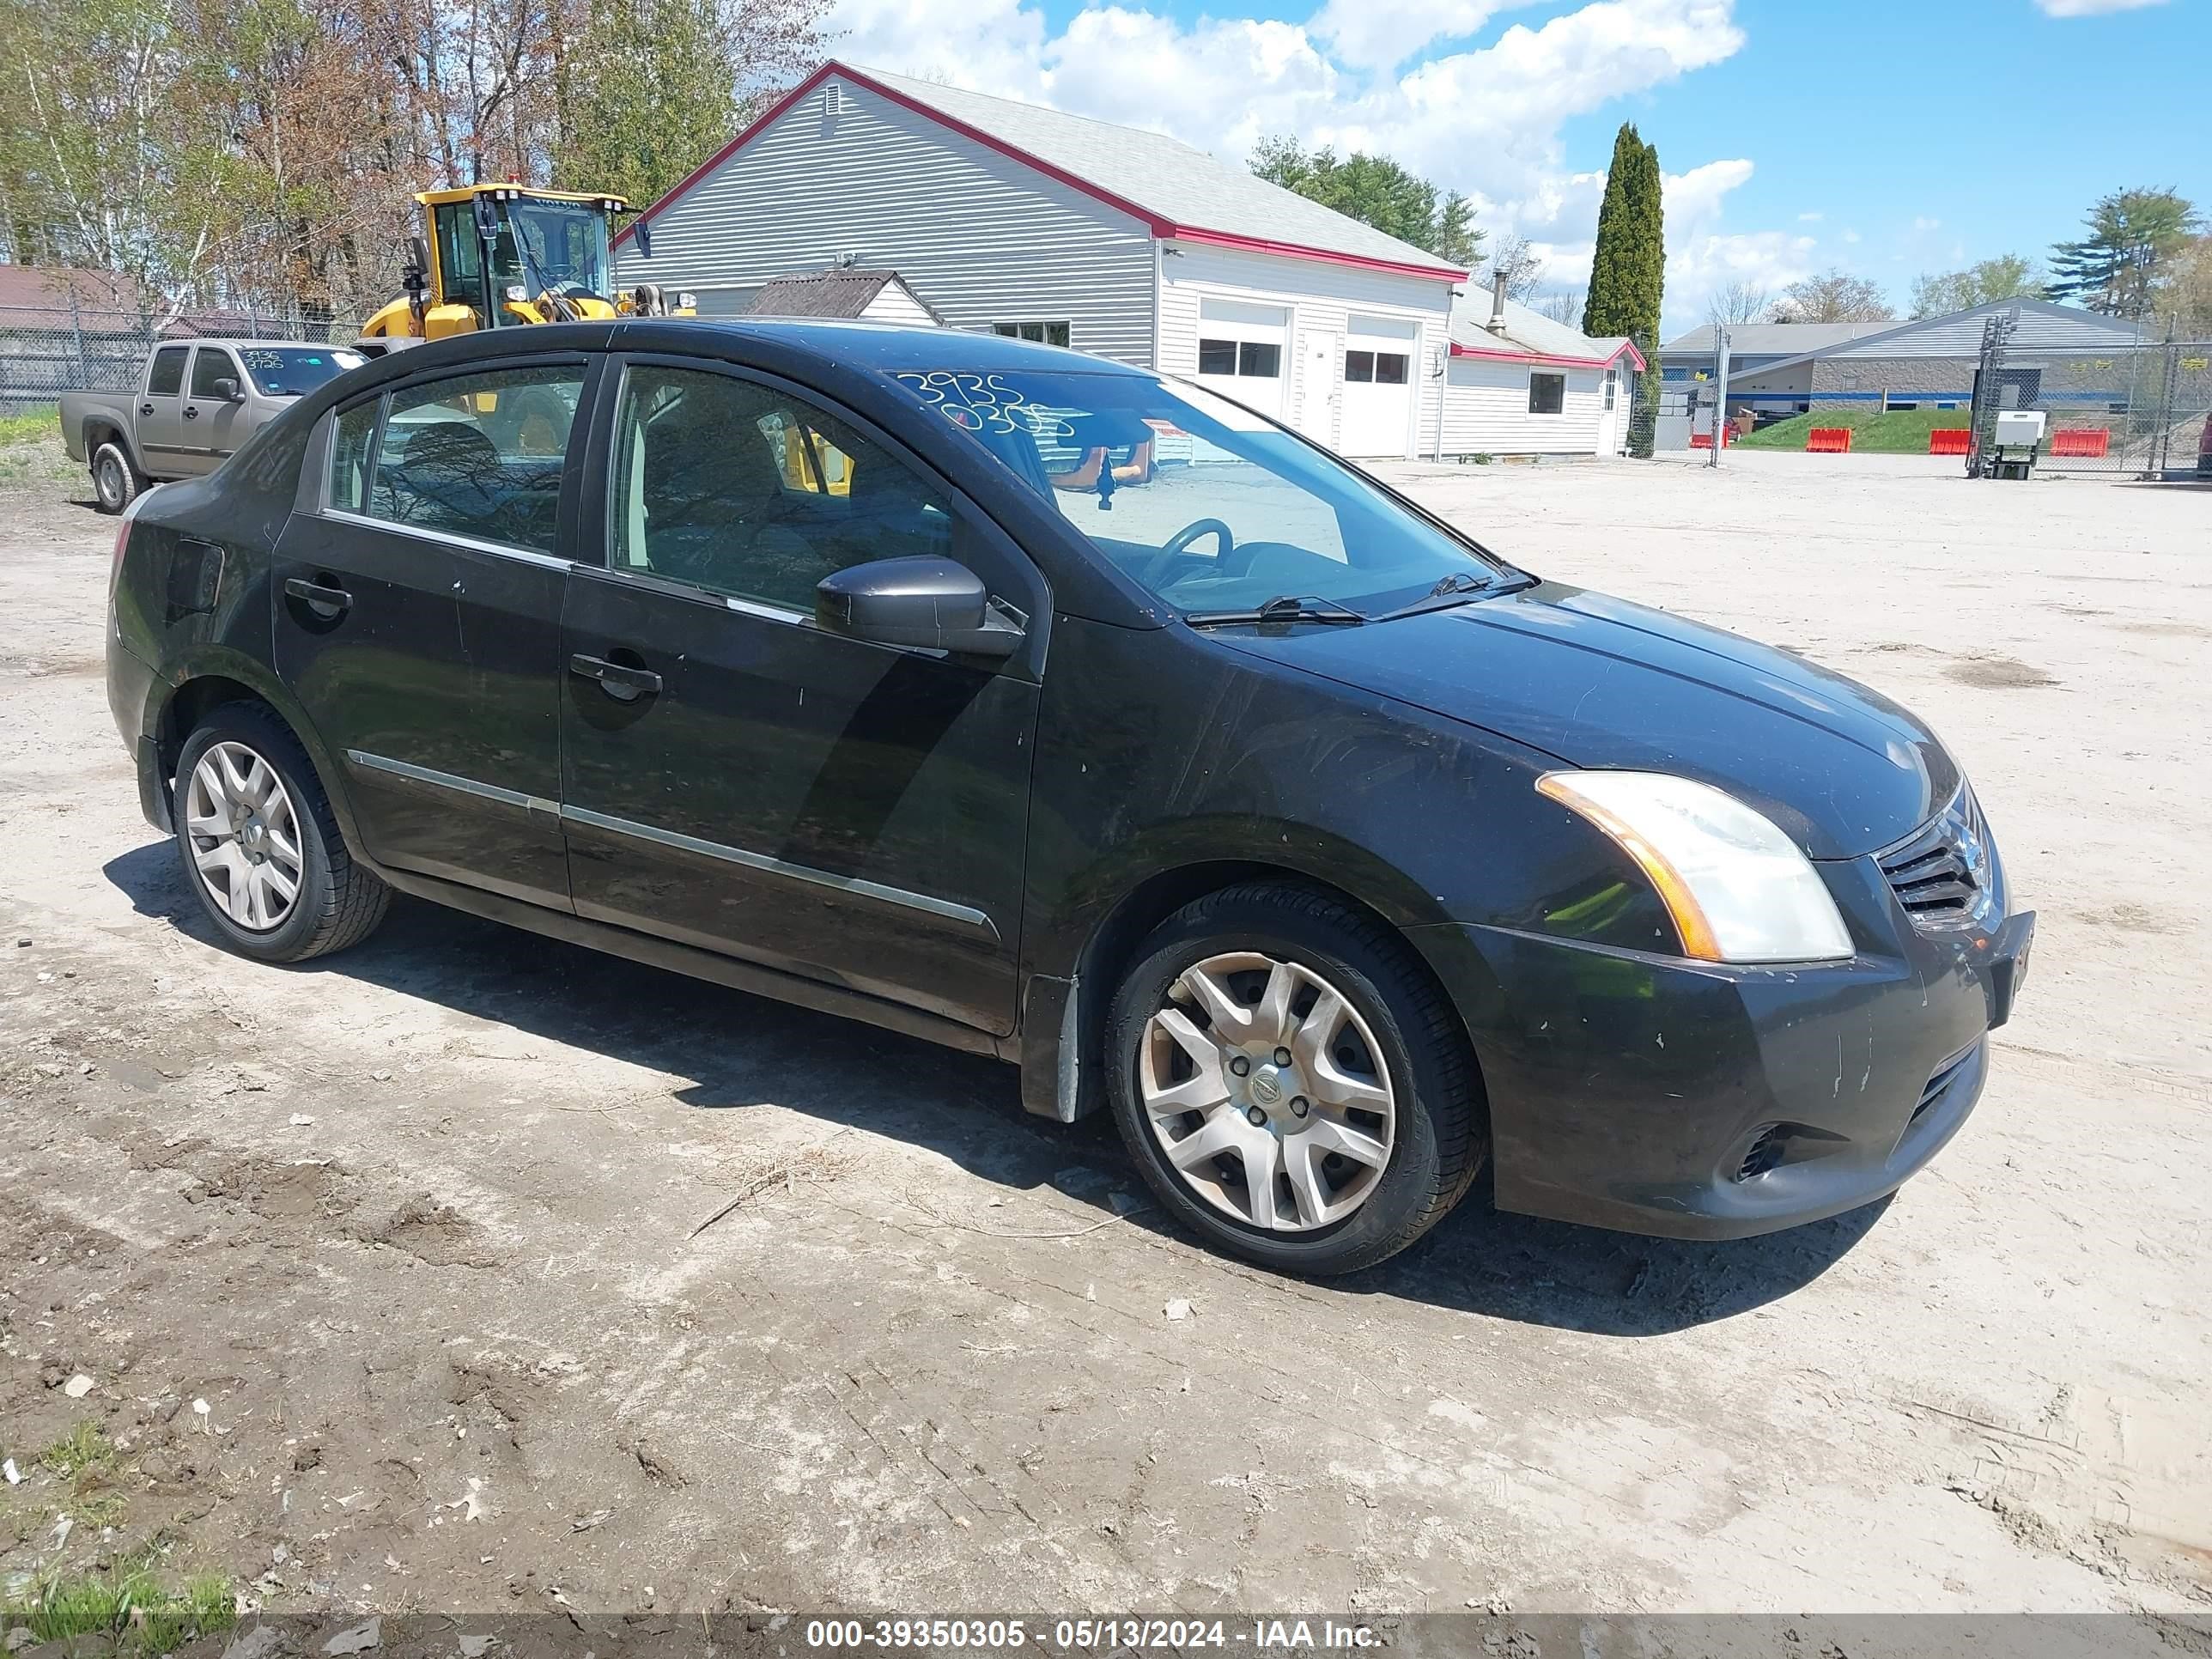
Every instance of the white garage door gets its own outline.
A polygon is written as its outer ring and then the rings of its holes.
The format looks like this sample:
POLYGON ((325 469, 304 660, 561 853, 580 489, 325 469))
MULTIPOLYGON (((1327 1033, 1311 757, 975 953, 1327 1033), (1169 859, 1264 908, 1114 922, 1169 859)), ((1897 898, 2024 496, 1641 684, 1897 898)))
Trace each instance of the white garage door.
POLYGON ((1284 392, 1288 368, 1286 346, 1287 308, 1208 297, 1200 301, 1196 377, 1201 385, 1267 415, 1280 417, 1285 407, 1284 392))
POLYGON ((1411 453, 1417 325, 1410 322, 1354 316, 1350 319, 1345 352, 1340 450, 1345 455, 1360 457, 1402 457, 1411 453))

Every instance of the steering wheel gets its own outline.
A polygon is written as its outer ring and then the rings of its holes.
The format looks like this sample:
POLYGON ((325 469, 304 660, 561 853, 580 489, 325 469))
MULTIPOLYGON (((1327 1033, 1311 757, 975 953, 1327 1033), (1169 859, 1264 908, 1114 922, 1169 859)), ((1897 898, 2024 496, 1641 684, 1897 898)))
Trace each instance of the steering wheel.
POLYGON ((1229 526, 1218 519, 1209 517, 1198 520, 1175 533, 1139 574, 1139 580, 1147 587, 1155 589, 1194 541, 1210 532, 1218 538, 1217 560, 1226 562, 1235 549, 1235 540, 1229 526))

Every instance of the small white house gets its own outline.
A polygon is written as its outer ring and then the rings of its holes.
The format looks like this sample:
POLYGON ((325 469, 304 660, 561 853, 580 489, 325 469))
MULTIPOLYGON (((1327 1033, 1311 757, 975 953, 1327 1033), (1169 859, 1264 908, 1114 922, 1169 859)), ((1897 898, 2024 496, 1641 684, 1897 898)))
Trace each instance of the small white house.
POLYGON ((1453 307, 1442 428, 1429 453, 1449 459, 1480 454, 1613 456, 1626 451, 1635 374, 1644 369, 1644 359, 1626 337, 1594 338, 1497 294, 1488 294, 1477 305, 1462 301, 1453 307))
POLYGON ((621 279, 693 291, 702 316, 755 311, 761 289, 792 272, 854 267, 896 272, 909 293, 951 327, 1008 333, 1191 376, 1352 456, 1404 458, 1433 453, 1453 298, 1468 274, 1425 252, 1163 135, 833 62, 812 75, 647 211, 653 255, 640 258, 633 226, 617 242, 621 279))

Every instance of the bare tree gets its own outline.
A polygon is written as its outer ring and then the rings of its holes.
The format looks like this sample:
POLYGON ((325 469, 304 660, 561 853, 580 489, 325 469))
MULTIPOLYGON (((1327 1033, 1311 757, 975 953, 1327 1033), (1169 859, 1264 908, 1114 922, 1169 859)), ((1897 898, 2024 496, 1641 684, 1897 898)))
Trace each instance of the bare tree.
POLYGON ((1720 289, 1712 297, 1708 308, 1709 320, 1717 325, 1745 325, 1772 320, 1773 303, 1768 290, 1751 282, 1737 281, 1720 289))
POLYGON ((1505 276, 1505 296, 1516 302, 1525 301, 1533 294, 1540 282, 1546 264, 1524 238, 1510 234, 1501 236, 1481 276, 1485 286, 1493 286, 1500 272, 1505 276))
POLYGON ((1833 269, 1788 285, 1773 309, 1774 320, 1784 323, 1884 321, 1895 315, 1885 294, 1875 283, 1833 269))
POLYGON ((1578 327, 1584 304, 1584 296, 1577 291, 1566 290, 1547 295, 1537 304, 1536 308, 1540 314, 1553 321, 1572 327, 1578 327))

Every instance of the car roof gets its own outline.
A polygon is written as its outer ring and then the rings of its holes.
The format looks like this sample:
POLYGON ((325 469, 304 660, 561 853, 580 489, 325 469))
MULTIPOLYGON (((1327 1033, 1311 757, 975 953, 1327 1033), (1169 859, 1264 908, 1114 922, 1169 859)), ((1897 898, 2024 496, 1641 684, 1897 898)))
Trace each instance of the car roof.
POLYGON ((196 344, 216 345, 240 348, 276 348, 315 351, 349 351, 359 355, 359 349, 350 341, 314 341, 295 339, 276 339, 220 336, 197 336, 162 341, 159 344, 173 346, 196 344))
POLYGON ((984 332, 841 319, 800 319, 744 316, 725 319, 623 319, 611 323, 551 324, 471 331, 386 355, 384 363, 414 362, 454 365, 546 350, 586 349, 717 352, 717 345, 743 358, 765 347, 765 356, 883 374, 903 369, 951 369, 963 372, 1092 373, 1145 379, 1146 370, 1085 353, 984 332))

